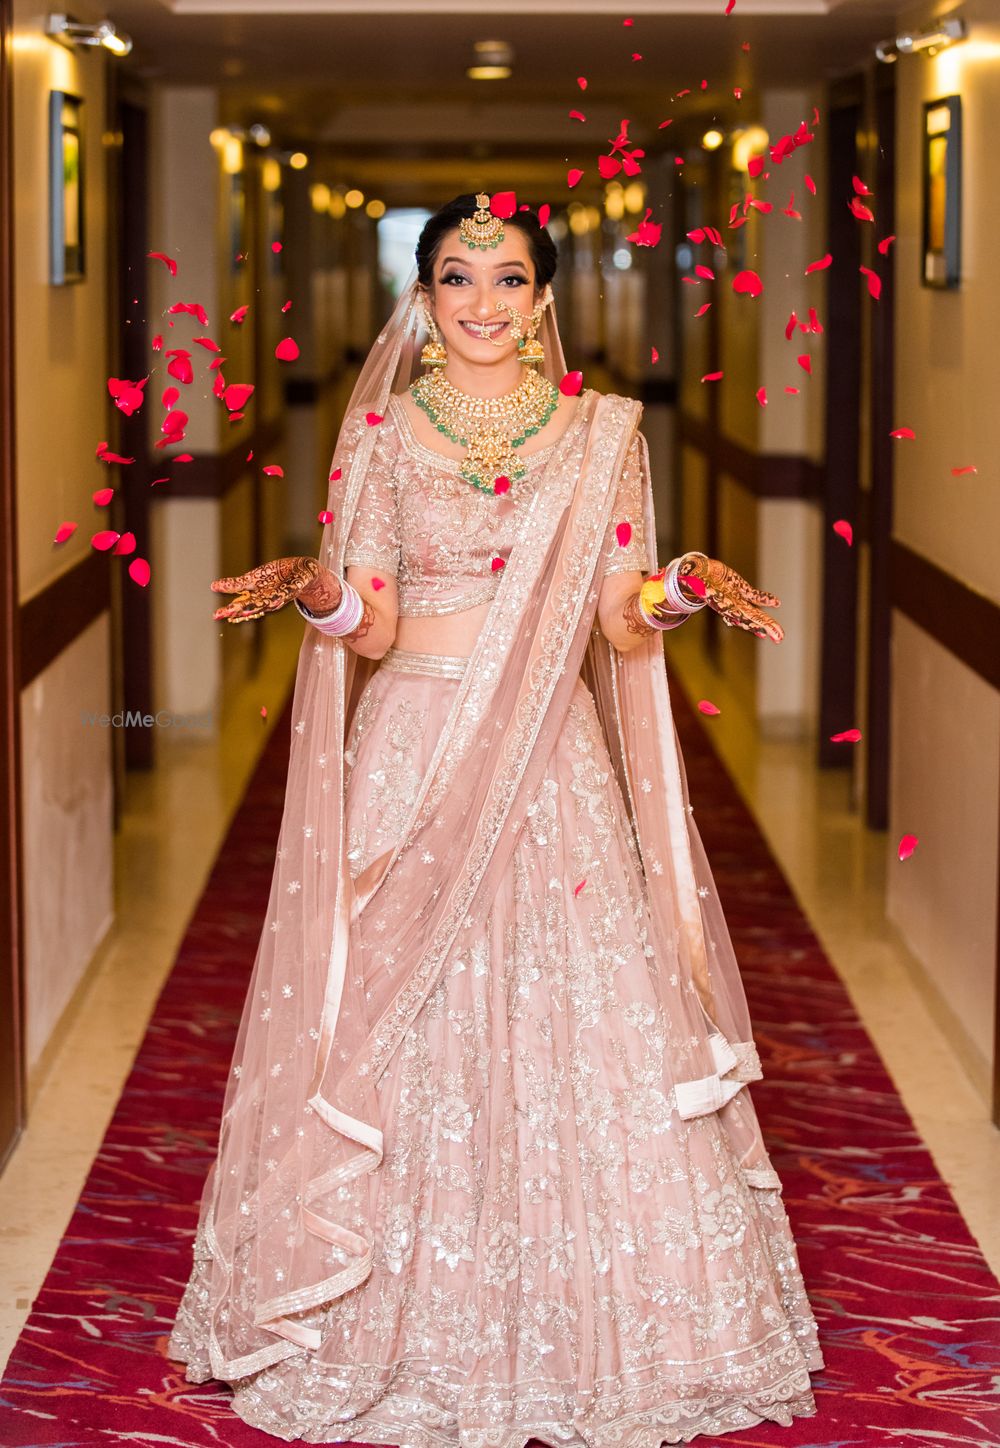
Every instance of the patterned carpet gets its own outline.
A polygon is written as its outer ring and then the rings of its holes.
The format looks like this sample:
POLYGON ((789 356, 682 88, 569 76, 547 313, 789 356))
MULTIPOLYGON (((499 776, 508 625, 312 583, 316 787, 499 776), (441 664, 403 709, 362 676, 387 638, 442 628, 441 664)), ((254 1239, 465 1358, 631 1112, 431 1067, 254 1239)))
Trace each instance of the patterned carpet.
MULTIPOLYGON (((788 1206, 829 1367, 815 1379, 818 1416, 711 1440, 735 1448, 916 1448, 1000 1445, 1000 1286, 985 1263, 823 951, 695 716, 674 686, 675 710, 697 816, 744 972, 766 1079, 751 1088, 788 1206)), ((81 1198, 0 1386, 0 1443, 11 1448, 74 1448, 83 1444, 242 1448, 278 1441, 247 1427, 228 1411, 223 1385, 190 1386, 163 1354, 175 1305, 187 1276, 200 1188, 212 1154, 229 1058, 266 904, 280 817, 289 744, 289 709, 285 709, 229 832, 240 848, 222 851, 191 921, 81 1198)))

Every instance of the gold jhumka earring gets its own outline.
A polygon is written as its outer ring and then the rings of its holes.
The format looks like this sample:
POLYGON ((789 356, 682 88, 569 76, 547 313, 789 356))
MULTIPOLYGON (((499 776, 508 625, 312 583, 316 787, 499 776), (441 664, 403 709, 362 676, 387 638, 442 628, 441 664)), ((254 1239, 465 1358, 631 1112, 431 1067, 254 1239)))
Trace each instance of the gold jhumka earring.
POLYGON ((421 362, 424 366, 432 368, 442 367, 446 365, 448 358, 447 350, 440 338, 440 334, 433 317, 425 305, 422 310, 429 335, 429 339, 421 350, 421 362))

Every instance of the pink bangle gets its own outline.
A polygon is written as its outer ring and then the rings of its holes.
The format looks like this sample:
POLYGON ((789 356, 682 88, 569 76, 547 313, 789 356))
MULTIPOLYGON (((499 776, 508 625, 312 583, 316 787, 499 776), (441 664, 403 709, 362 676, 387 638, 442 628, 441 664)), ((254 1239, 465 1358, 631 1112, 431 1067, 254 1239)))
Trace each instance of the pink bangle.
POLYGON ((342 597, 336 609, 329 615, 318 617, 296 598, 294 601, 297 608, 320 632, 330 636, 341 636, 352 633, 363 619, 364 603, 361 597, 350 584, 342 580, 342 597))

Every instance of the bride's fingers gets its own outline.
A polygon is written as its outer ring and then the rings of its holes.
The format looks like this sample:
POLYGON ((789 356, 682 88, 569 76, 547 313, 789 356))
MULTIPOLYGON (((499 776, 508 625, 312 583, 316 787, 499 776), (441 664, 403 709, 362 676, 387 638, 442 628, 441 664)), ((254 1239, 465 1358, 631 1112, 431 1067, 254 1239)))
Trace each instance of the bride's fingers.
POLYGON ((213 591, 235 593, 247 589, 249 574, 221 578, 212 581, 210 586, 213 591))

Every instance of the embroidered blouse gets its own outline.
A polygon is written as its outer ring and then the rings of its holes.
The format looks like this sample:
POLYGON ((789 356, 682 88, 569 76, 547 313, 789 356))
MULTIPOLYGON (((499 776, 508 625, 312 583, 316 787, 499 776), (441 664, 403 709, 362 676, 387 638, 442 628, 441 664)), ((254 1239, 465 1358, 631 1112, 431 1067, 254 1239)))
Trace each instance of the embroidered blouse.
MULTIPOLYGON (((435 616, 459 612, 492 599, 499 586, 501 569, 493 567, 493 559, 509 557, 530 499, 544 474, 546 461, 563 438, 523 458, 526 471, 503 496, 488 495, 470 484, 459 475, 459 463, 418 442, 401 399, 394 395, 390 400, 359 499, 345 551, 345 566, 363 566, 397 578, 400 616, 435 616)), ((604 573, 649 569, 643 529, 640 464, 642 441, 637 433, 628 450, 604 546, 604 573), (619 542, 618 524, 629 523, 631 532, 624 543, 619 542)), ((567 446, 583 455, 586 432, 577 417, 564 435, 567 446)))

